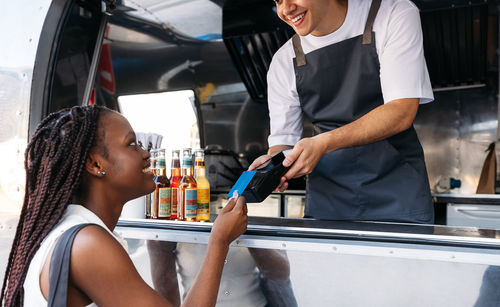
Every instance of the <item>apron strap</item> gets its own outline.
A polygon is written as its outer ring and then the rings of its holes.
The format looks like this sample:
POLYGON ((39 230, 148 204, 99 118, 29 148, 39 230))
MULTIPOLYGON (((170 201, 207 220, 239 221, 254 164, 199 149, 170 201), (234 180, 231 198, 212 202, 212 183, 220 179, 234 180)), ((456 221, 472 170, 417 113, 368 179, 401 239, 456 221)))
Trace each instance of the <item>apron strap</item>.
POLYGON ((292 42, 294 51, 296 58, 296 65, 299 66, 297 67, 306 65, 306 61, 304 53, 302 47, 299 35, 297 34, 295 34, 292 38, 292 42))
POLYGON ((365 26, 362 43, 363 45, 372 43, 372 28, 379 9, 381 4, 381 0, 372 0, 371 6, 365 26))

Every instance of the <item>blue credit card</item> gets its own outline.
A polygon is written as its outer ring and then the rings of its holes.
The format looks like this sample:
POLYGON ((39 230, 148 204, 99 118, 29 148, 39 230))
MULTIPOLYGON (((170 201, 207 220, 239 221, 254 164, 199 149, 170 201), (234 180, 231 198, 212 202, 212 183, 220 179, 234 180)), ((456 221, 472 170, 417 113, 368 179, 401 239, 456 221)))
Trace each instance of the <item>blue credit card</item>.
POLYGON ((235 191, 236 191, 238 195, 241 195, 248 185, 256 173, 256 171, 244 171, 233 186, 231 190, 227 195, 227 197, 232 197, 235 191))

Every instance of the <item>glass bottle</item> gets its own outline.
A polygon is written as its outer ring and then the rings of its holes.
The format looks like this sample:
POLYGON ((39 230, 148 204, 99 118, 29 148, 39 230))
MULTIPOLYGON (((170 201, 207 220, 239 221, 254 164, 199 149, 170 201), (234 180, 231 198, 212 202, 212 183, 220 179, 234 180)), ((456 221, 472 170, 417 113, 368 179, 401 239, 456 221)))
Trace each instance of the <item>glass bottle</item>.
MULTIPOLYGON (((154 190, 153 192, 147 195, 146 194, 145 203, 145 215, 147 219, 153 218, 152 217, 152 210, 154 199, 154 190)), ((150 155, 150 167, 154 175, 156 176, 156 159, 157 151, 153 149, 152 148, 150 155)), ((156 183, 156 178, 154 180, 156 183)))
POLYGON ((171 191, 171 219, 178 219, 178 192, 179 184, 181 179, 180 156, 180 150, 172 150, 171 173, 170 181, 171 191))
POLYGON ((210 185, 208 180, 205 174, 205 158, 203 149, 197 149, 195 152, 195 164, 194 175, 197 185, 197 221, 210 221, 210 204, 209 206, 210 198, 210 185))
POLYGON ((170 183, 166 173, 165 152, 166 150, 162 149, 158 151, 156 175, 155 179, 156 187, 154 194, 154 210, 152 210, 153 218, 164 219, 170 219, 171 213, 171 192, 170 183))
POLYGON ((193 176, 191 148, 187 148, 183 150, 182 177, 179 184, 178 199, 178 220, 192 221, 196 221, 197 211, 197 185, 196 181, 193 176))

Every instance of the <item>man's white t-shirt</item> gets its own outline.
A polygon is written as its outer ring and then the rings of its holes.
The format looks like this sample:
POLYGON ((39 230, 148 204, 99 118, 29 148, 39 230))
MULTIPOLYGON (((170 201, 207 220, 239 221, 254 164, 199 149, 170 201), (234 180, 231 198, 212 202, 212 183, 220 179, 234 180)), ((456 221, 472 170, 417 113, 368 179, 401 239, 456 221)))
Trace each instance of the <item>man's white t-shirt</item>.
MULTIPOLYGON (((374 23, 375 41, 380 64, 380 79, 384 103, 403 98, 420 98, 420 103, 428 103, 434 99, 423 51, 423 40, 419 12, 418 8, 409 0, 383 0, 374 23)), ((274 55, 267 75, 268 89, 268 102, 271 121, 271 133, 268 139, 269 146, 280 145, 293 145, 300 140, 303 128, 302 112, 296 87, 296 82, 293 64, 294 53, 291 38, 274 55)), ((342 26, 333 33, 319 37, 310 35, 300 37, 303 50, 305 54, 320 48, 352 38, 363 34, 371 3, 367 0, 348 0, 348 8, 346 17, 342 26)))

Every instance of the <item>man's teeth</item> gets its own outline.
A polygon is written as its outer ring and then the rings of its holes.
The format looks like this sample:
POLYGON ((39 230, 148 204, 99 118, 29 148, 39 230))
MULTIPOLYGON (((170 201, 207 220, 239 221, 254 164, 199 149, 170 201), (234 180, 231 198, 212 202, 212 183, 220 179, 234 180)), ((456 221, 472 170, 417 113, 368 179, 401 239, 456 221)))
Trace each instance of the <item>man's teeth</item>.
POLYGON ((292 19, 290 19, 293 23, 294 21, 294 23, 298 21, 304 17, 304 13, 301 14, 292 19))

